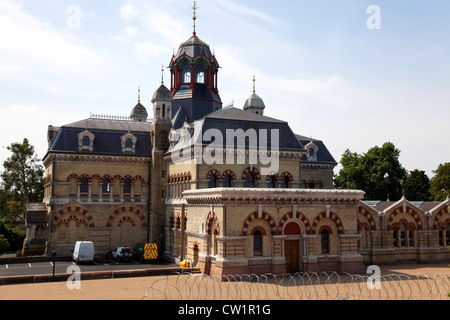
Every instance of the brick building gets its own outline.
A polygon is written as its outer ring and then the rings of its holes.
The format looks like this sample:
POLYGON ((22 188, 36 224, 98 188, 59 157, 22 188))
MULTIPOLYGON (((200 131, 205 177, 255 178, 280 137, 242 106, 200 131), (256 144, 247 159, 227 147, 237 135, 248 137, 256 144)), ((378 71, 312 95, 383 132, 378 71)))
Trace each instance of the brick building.
POLYGON ((156 242, 164 258, 173 261, 189 258, 206 273, 221 274, 312 271, 336 271, 359 272, 364 270, 364 264, 382 264, 404 262, 440 262, 449 260, 450 226, 449 200, 439 203, 412 203, 405 199, 392 203, 364 202, 364 190, 333 190, 333 170, 337 163, 322 141, 295 134, 286 121, 264 116, 266 106, 255 90, 242 108, 234 107, 223 108, 218 88, 219 63, 209 46, 194 33, 172 57, 169 66, 171 72, 170 89, 163 84, 156 90, 152 100, 153 118, 149 120, 147 110, 139 101, 127 118, 97 116, 59 127, 48 126, 49 149, 44 159, 46 184, 44 203, 47 209, 46 236, 47 253, 55 250, 60 255, 69 255, 76 240, 94 241, 97 255, 101 255, 117 246, 133 246, 139 242, 156 242))

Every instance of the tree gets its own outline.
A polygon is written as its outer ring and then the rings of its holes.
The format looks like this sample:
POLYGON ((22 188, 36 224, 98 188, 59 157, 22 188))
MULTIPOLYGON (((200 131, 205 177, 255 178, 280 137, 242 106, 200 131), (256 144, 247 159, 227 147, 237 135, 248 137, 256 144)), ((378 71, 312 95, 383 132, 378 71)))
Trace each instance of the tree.
POLYGON ((430 201, 430 180, 424 171, 416 169, 411 171, 408 175, 403 182, 404 195, 408 200, 413 201, 430 201))
POLYGON ((336 187, 346 189, 359 189, 365 191, 367 200, 399 200, 402 196, 402 182, 405 178, 407 173, 399 161, 400 151, 390 142, 385 142, 382 147, 376 146, 368 150, 368 152, 360 156, 356 153, 352 153, 348 150, 342 155, 341 163, 343 167, 340 171, 335 180, 336 187))
POLYGON ((450 163, 445 163, 438 166, 437 170, 433 171, 434 175, 430 181, 430 191, 432 200, 437 201, 444 201, 448 197, 450 197, 450 163))
POLYGON ((29 144, 28 140, 24 138, 23 143, 14 143, 6 148, 13 154, 3 163, 4 171, 0 174, 3 181, 1 188, 2 189, 2 205, 3 215, 17 223, 23 223, 26 209, 26 203, 31 202, 41 202, 43 198, 44 180, 43 176, 44 172, 41 162, 35 154, 33 146, 29 144))

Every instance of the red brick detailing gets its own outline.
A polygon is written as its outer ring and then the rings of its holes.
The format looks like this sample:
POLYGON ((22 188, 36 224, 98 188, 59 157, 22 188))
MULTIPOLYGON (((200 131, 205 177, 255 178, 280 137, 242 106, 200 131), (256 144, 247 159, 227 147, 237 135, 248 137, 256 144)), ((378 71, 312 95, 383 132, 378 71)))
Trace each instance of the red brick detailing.
POLYGON ((133 206, 129 207, 123 206, 116 210, 115 210, 113 214, 109 216, 107 223, 107 227, 112 227, 112 223, 114 218, 119 214, 125 212, 129 212, 133 213, 137 215, 141 221, 141 226, 143 227, 147 227, 147 223, 145 221, 146 218, 145 217, 140 211, 140 210, 135 209, 133 206))
MULTIPOLYGON (((262 214, 261 218, 267 221, 271 227, 271 231, 272 235, 276 235, 277 233, 277 226, 275 221, 271 216, 271 215, 265 212, 262 212, 262 214)), ((248 228, 251 222, 257 219, 258 219, 258 212, 253 212, 255 213, 250 214, 245 221, 242 228, 242 234, 247 237, 248 232, 248 228)))
POLYGON ((136 225, 134 221, 131 217, 127 216, 125 217, 123 217, 119 222, 117 226, 120 227, 122 226, 124 222, 130 222, 134 228, 136 225))
POLYGON ((281 180, 285 177, 288 177, 288 179, 290 182, 294 181, 293 175, 290 173, 286 171, 287 172, 283 172, 280 176, 280 180, 281 180))
POLYGON ((86 228, 89 227, 88 222, 83 218, 79 218, 75 215, 70 215, 68 218, 64 219, 59 219, 57 222, 57 226, 59 227, 63 225, 67 226, 68 228, 71 221, 75 221, 76 222, 76 226, 79 227, 83 224, 86 228))
POLYGON ((226 178, 224 177, 228 175, 230 176, 232 181, 235 180, 236 180, 236 176, 234 172, 233 171, 228 169, 229 170, 224 171, 222 175, 222 179, 226 178))
POLYGON ((207 234, 211 234, 215 231, 217 231, 217 233, 219 236, 220 232, 219 222, 215 213, 213 211, 213 215, 211 217, 211 211, 208 215, 206 222, 206 228, 207 226, 206 232, 207 234), (212 224, 214 220, 216 221, 216 225, 214 229, 215 230, 211 230, 212 224))
POLYGON ((74 179, 78 181, 78 176, 76 174, 72 174, 68 176, 67 181, 68 182, 72 179, 74 179))
POLYGON ((207 179, 209 180, 211 175, 214 175, 217 181, 218 180, 221 178, 221 175, 219 171, 215 169, 212 169, 207 173, 206 178, 207 179))
POLYGON ((406 212, 403 212, 401 208, 397 208, 391 215, 388 221, 387 228, 389 230, 393 230, 394 228, 395 227, 393 222, 396 216, 401 213, 405 213, 411 215, 415 220, 417 225, 417 229, 420 230, 424 229, 423 228, 422 222, 418 214, 412 208, 408 207, 406 207, 406 212))
MULTIPOLYGON (((335 223, 338 229, 338 233, 341 234, 345 233, 344 232, 344 228, 341 220, 338 215, 332 212, 330 212, 330 214, 329 219, 333 220, 335 223)), ((325 218, 327 218, 325 212, 322 212, 315 218, 313 222, 312 229, 313 234, 317 233, 316 232, 317 226, 319 222, 325 218)))
POLYGON ((445 209, 440 210, 436 215, 433 221, 433 229, 436 230, 439 228, 437 227, 444 228, 445 228, 445 224, 450 224, 450 219, 446 219, 446 220, 440 223, 439 222, 440 218, 445 214, 447 213, 447 208, 443 208, 445 209))
POLYGON ((294 215, 293 212, 289 212, 284 216, 283 217, 280 222, 278 228, 280 233, 282 232, 284 225, 289 219, 296 219, 300 221, 301 221, 305 228, 306 234, 312 234, 312 232, 310 224, 308 220, 301 212, 297 212, 294 217, 294 215))
MULTIPOLYGON (((68 221, 72 221, 73 220, 61 219, 61 218, 63 214, 74 212, 80 214, 84 216, 83 218, 77 218, 80 222, 80 224, 82 220, 86 222, 86 227, 92 228, 96 226, 93 222, 93 218, 88 212, 88 211, 77 206, 74 209, 70 206, 62 210, 61 210, 55 215, 53 219, 57 224, 58 226, 62 224, 64 224, 68 221)), ((76 217, 76 215, 72 215, 68 218, 72 217, 76 217)), ((78 223, 77 221, 77 225, 78 227, 78 223)))
POLYGON ((373 231, 376 231, 376 224, 374 219, 370 213, 364 208, 360 206, 358 209, 358 212, 365 216, 369 221, 370 225, 370 229, 373 231))
POLYGON ((247 167, 243 172, 240 179, 245 180, 247 173, 250 172, 254 174, 256 182, 261 180, 261 175, 259 171, 256 167, 253 167, 251 170, 250 167, 247 167))

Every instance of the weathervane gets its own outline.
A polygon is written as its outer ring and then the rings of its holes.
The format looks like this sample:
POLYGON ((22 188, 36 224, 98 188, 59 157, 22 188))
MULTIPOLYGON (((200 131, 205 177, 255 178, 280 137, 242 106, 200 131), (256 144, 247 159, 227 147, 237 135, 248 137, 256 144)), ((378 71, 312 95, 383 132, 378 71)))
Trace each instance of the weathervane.
POLYGON ((192 7, 193 11, 193 19, 194 23, 193 28, 193 34, 196 35, 196 21, 197 19, 196 12, 199 7, 198 8, 195 0, 194 1, 194 6, 192 7))
POLYGON ((138 103, 140 103, 141 97, 141 89, 139 85, 138 90, 138 103))
POLYGON ((162 79, 161 83, 163 86, 164 82, 164 65, 162 65, 161 68, 162 79))
POLYGON ((256 91, 256 77, 254 74, 253 79, 253 92, 255 95, 256 91))

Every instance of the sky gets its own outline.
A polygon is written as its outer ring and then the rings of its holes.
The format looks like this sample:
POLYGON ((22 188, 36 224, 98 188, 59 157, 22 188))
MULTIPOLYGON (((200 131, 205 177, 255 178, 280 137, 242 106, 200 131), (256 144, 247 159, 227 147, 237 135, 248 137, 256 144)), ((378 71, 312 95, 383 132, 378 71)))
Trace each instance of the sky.
MULTIPOLYGON (((450 161, 450 10, 450 0, 420 0, 278 0, 197 0, 197 36, 210 45, 221 67, 218 78, 220 94, 225 107, 234 102, 235 107, 242 108, 253 89, 253 76, 256 76, 256 92, 266 103, 265 115, 287 121, 295 133, 322 140, 338 162, 346 149, 362 154, 389 141, 401 151, 400 161, 407 170, 423 169, 431 179, 439 164, 450 161)), ((60 126, 88 118, 91 113, 128 116, 137 102, 140 86, 142 104, 152 113, 151 97, 161 83, 161 66, 167 68, 174 51, 193 34, 192 0, 0 0, 0 164, 10 155, 6 147, 27 137, 41 159, 47 153, 47 125, 60 126)), ((170 72, 165 69, 165 84, 170 87, 170 72)))

